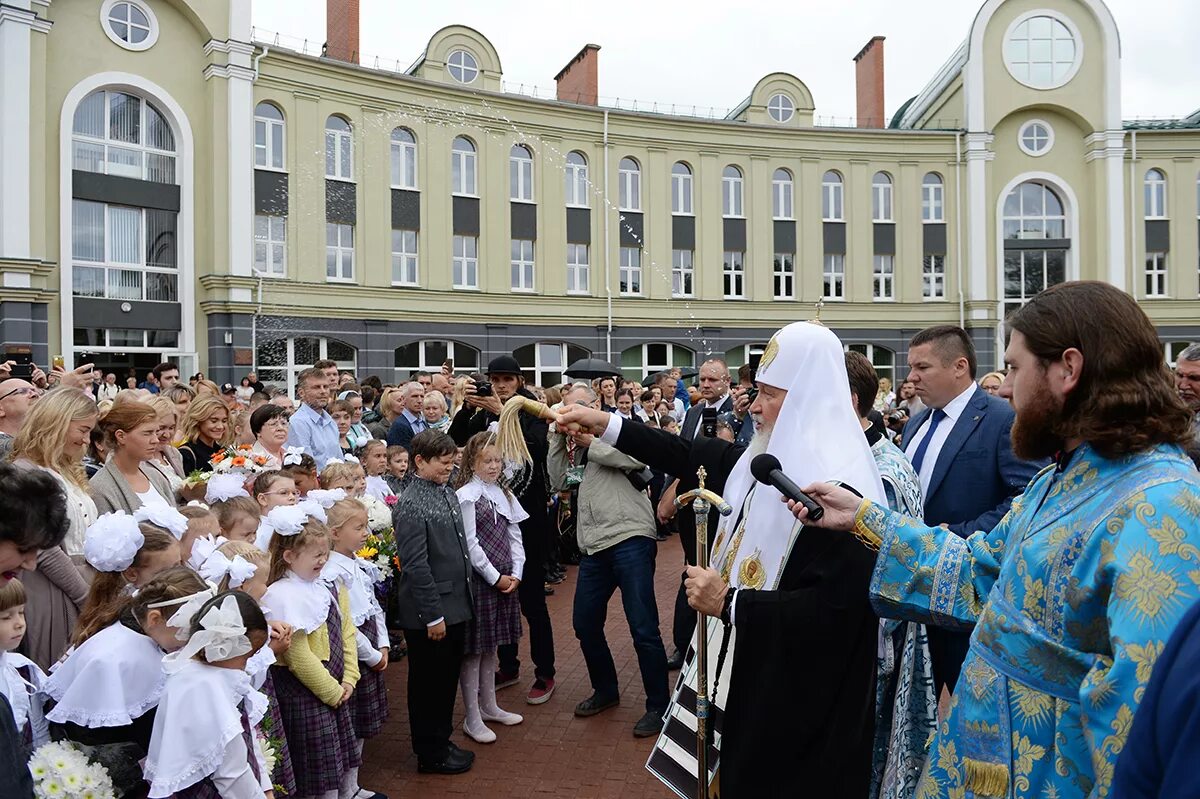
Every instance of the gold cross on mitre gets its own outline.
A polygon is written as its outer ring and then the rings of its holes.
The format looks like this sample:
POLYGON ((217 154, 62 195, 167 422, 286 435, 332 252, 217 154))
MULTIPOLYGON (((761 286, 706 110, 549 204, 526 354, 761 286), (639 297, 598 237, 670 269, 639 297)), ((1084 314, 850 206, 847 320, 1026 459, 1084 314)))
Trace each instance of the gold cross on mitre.
POLYGON ((814 319, 808 320, 809 323, 818 325, 825 326, 820 318, 822 310, 825 304, 823 297, 815 303, 816 315, 814 319))

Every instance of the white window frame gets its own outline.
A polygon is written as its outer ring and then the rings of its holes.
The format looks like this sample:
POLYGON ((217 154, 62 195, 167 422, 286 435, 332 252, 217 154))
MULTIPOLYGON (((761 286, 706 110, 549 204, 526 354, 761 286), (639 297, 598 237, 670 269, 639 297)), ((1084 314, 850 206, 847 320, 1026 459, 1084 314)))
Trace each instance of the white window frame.
POLYGON ((923 286, 922 291, 923 301, 944 301, 947 295, 946 289, 947 275, 945 254, 927 254, 923 256, 922 275, 923 286))
POLYGON ((723 283, 724 299, 746 299, 745 282, 745 251, 725 251, 723 255, 723 283))
POLYGON ((619 254, 619 279, 618 283, 620 296, 643 296, 643 286, 642 253, 639 247, 621 247, 619 254), (628 290, 619 286, 623 285, 629 286, 628 290), (636 284, 636 291, 632 288, 636 284))
POLYGON ((619 200, 619 210, 639 212, 642 210, 641 203, 641 172, 639 162, 628 156, 621 159, 618 172, 619 200), (626 162, 633 164, 633 168, 626 166, 626 162))
POLYGON ((1018 145, 1022 152, 1032 157, 1041 157, 1046 155, 1052 150, 1055 140, 1054 128, 1046 121, 1039 119, 1031 119, 1024 123, 1018 131, 1017 140, 1018 145), (1038 135, 1036 127, 1040 127, 1044 135, 1038 135), (1033 140, 1032 145, 1026 141, 1027 137, 1033 140), (1045 142, 1042 146, 1038 147, 1039 142, 1045 142))
MULTIPOLYGON (((84 275, 83 269, 103 271, 105 292, 99 298, 132 301, 157 302, 180 302, 179 257, 178 242, 176 242, 176 264, 175 268, 151 266, 147 262, 147 211, 152 209, 86 200, 72 199, 72 238, 75 234, 74 223, 75 206, 82 203, 101 207, 103 218, 103 261, 99 262, 84 259, 71 252, 72 274, 72 296, 95 298, 94 294, 76 293, 74 280, 84 275), (137 212, 139 218, 137 250, 138 258, 136 262, 118 261, 113 258, 112 209, 137 212), (140 296, 135 297, 121 292, 110 294, 110 274, 112 273, 135 272, 140 275, 140 296), (163 300, 147 297, 149 284, 148 275, 158 275, 169 275, 174 278, 174 298, 163 300)), ((179 219, 176 215, 176 234, 178 234, 179 219)))
POLYGON ((564 168, 565 190, 565 203, 567 207, 589 208, 590 187, 587 158, 582 152, 572 151, 565 158, 564 168))
MULTIPOLYGON (((1002 43, 1003 60, 1010 75, 1019 83, 1033 89, 1043 91, 1059 88, 1070 82, 1078 72, 1084 58, 1084 40, 1079 30, 1070 18, 1053 10, 1043 8, 1024 13, 1015 18, 1006 30, 1002 43), (1034 81, 1031 74, 1032 63, 1028 57, 1023 61, 1014 58, 1013 47, 1015 33, 1020 26, 1030 20, 1039 17, 1045 17, 1064 25, 1074 43, 1074 61, 1068 69, 1059 79, 1054 78, 1054 65, 1059 62, 1053 60, 1054 44, 1051 45, 1051 71, 1050 82, 1040 83, 1034 81)), ((1023 40, 1028 43, 1030 39, 1023 40)))
POLYGON ((893 203, 894 192, 893 181, 890 175, 885 172, 876 172, 872 179, 872 217, 874 223, 891 223, 895 221, 893 203))
POLYGON ((896 386, 894 377, 896 366, 896 353, 889 348, 869 343, 854 343, 844 345, 845 352, 854 351, 864 355, 872 365, 879 377, 889 379, 896 386), (890 363, 876 363, 876 355, 885 353, 890 363))
POLYGON ((922 222, 928 224, 945 222, 945 185, 944 178, 936 172, 929 172, 922 178, 922 222), (936 184, 928 182, 931 177, 937 180, 936 184))
POLYGON ((524 350, 526 346, 531 346, 534 355, 532 367, 520 362, 520 356, 516 356, 528 384, 545 386, 550 382, 545 379, 549 373, 565 377, 564 372, 572 362, 571 351, 576 350, 576 356, 589 357, 591 352, 585 347, 572 343, 557 341, 536 341, 516 349, 514 353, 524 350), (545 363, 542 358, 543 348, 558 348, 558 364, 545 363))
POLYGON ((403 127, 398 127, 392 130, 390 141, 390 152, 391 188, 406 190, 418 190, 418 154, 415 134, 403 127), (413 141, 397 139, 396 134, 400 131, 406 133, 413 141), (409 169, 411 169, 411 181, 407 179, 409 169))
POLYGON ((791 173, 781 167, 774 171, 772 179, 772 214, 774 220, 795 220, 794 191, 794 183, 791 173), (786 179, 781 179, 780 174, 787 175, 786 179))
POLYGON ((873 300, 881 302, 888 302, 895 301, 895 256, 890 254, 874 254, 873 259, 873 300))
POLYGON ((477 148, 473 141, 464 136, 458 136, 452 141, 451 160, 451 194, 457 196, 478 197, 478 171, 477 148), (470 151, 457 149, 454 146, 460 141, 464 142, 471 147, 470 151))
POLYGON ((1146 171, 1144 179, 1144 219, 1149 220, 1161 220, 1168 219, 1168 183, 1165 171, 1159 168, 1155 167, 1146 171))
MULTIPOLYGON (((641 363, 640 370, 643 376, 647 373, 654 372, 660 372, 675 368, 681 368, 687 364, 675 365, 675 354, 677 350, 686 354, 685 360, 690 363, 695 361, 696 352, 682 345, 659 341, 661 342, 647 342, 640 345, 641 363), (653 362, 648 358, 648 350, 650 346, 665 346, 665 363, 653 362)), ((670 406, 674 401, 675 397, 662 397, 670 406)))
MULTIPOLYGON (((454 361, 456 372, 475 371, 481 366, 481 352, 476 348, 464 343, 446 339, 423 339, 403 345, 417 344, 418 360, 415 364, 394 366, 395 373, 394 378, 397 383, 404 384, 413 371, 440 371, 445 359, 454 361), (429 360, 426 348, 427 344, 444 345, 446 349, 445 358, 438 361, 429 360), (461 362, 464 349, 471 354, 473 363, 465 364, 461 362)), ((395 364, 395 352, 402 347, 398 347, 393 350, 393 364, 395 364)))
MULTIPOLYGON (((295 339, 300 338, 318 338, 318 360, 328 360, 330 339, 307 335, 287 338, 285 364, 278 366, 264 366, 259 363, 259 348, 275 345, 279 340, 259 340, 254 354, 255 358, 254 370, 262 377, 264 373, 285 372, 285 383, 289 396, 295 396, 296 379, 300 372, 312 367, 312 363, 296 363, 295 358, 295 339)), ((354 354, 354 358, 350 360, 335 361, 340 372, 348 371, 353 373, 357 371, 357 349, 347 342, 335 339, 335 343, 347 346, 354 354)), ((275 384, 275 378, 271 377, 263 382, 275 384)))
POLYGON ((672 211, 672 216, 694 216, 693 189, 694 173, 688 165, 682 162, 676 162, 672 167, 671 177, 672 211), (682 166, 686 172, 676 172, 675 167, 682 166))
POLYGON ((1151 251, 1146 253, 1144 272, 1144 280, 1145 298, 1152 299, 1168 298, 1168 253, 1159 251, 1151 251))
POLYGON ((567 285, 566 294, 571 295, 590 295, 590 277, 589 244, 568 243, 566 264, 567 272, 567 285))
POLYGON ((350 224, 326 221, 326 281, 331 282, 352 283, 355 279, 355 226, 350 224), (329 274, 329 255, 335 256, 334 275, 329 274), (329 244, 330 233, 335 234, 335 243, 329 244))
POLYGON ((510 151, 509 164, 510 168, 509 175, 510 201, 528 203, 534 203, 534 162, 532 152, 528 147, 522 144, 514 144, 510 151))
POLYGON ((255 245, 254 272, 256 276, 271 278, 285 278, 287 273, 287 217, 282 215, 262 214, 256 212, 254 232, 255 245), (282 225, 281 237, 276 237, 272 222, 276 220, 282 225), (266 236, 260 236, 258 223, 261 218, 266 222, 266 236), (258 255, 260 245, 263 249, 266 262, 260 262, 258 255), (275 254, 279 254, 279 268, 275 269, 276 263, 275 254))
POLYGON ((326 178, 346 182, 354 182, 354 149, 353 126, 348 120, 336 115, 332 115, 326 119, 325 138, 326 178), (339 119, 347 125, 347 130, 332 129, 329 126, 330 120, 335 118, 339 119), (333 170, 330 170, 331 162, 331 153, 333 170))
POLYGON ((767 107, 768 115, 775 122, 779 124, 785 124, 793 118, 795 114, 795 103, 789 95, 780 92, 775 94, 768 100, 767 107))
POLYGON ((724 168, 722 179, 722 213, 724 218, 744 218, 744 174, 741 169, 734 165, 729 165, 724 168), (729 174, 734 171, 737 174, 729 174))
POLYGON ((822 219, 826 222, 845 222, 845 202, 844 179, 837 171, 829 170, 824 173, 822 180, 822 219), (836 177, 836 181, 829 179, 831 175, 836 177))
POLYGON ((672 249, 672 290, 671 297, 676 298, 695 298, 695 277, 694 250, 672 249))
POLYGON ((100 9, 100 24, 106 36, 113 42, 124 49, 135 52, 143 52, 154 46, 158 39, 160 30, 157 18, 148 5, 140 0, 105 0, 100 9), (135 25, 130 26, 147 30, 147 37, 140 42, 134 43, 123 39, 111 28, 109 19, 117 6, 131 6, 141 11, 147 20, 147 26, 135 25))
POLYGON ((282 172, 286 172, 286 126, 284 120, 260 115, 257 110, 262 106, 267 104, 282 116, 282 111, 271 102, 263 101, 256 106, 254 119, 255 125, 255 168, 264 170, 282 172), (279 143, 278 152, 274 142, 276 129, 278 131, 279 143), (263 135, 263 145, 259 145, 258 141, 260 129, 263 135), (260 153, 262 156, 261 163, 259 157, 260 153))
POLYGON ((826 253, 823 258, 823 275, 822 298, 831 301, 844 301, 846 297, 845 282, 845 256, 841 254, 826 253))
POLYGON ((773 300, 795 300, 796 294, 795 253, 775 253, 773 261, 773 300), (786 291, 782 293, 779 289, 781 285, 786 287, 786 291))
POLYGON ((452 243, 452 287, 457 290, 479 290, 478 237, 454 235, 452 243))
POLYGON ((419 253, 420 233, 416 230, 392 228, 392 286, 415 287, 420 286, 419 253))
POLYGON ((466 85, 474 83, 480 74, 479 61, 470 51, 460 48, 449 54, 446 63, 447 72, 454 81, 466 85))
POLYGON ((532 293, 536 291, 535 278, 535 241, 527 239, 512 239, 510 245, 510 267, 511 289, 514 293, 532 293))
POLYGON ((90 93, 77 105, 72 118, 72 165, 74 169, 100 174, 121 176, 172 185, 179 185, 178 144, 175 140, 175 133, 166 114, 147 98, 134 92, 114 88, 98 90, 90 93), (139 142, 134 143, 121 141, 112 137, 112 98, 116 95, 124 95, 136 98, 139 102, 139 142), (100 138, 74 131, 75 118, 86 101, 96 94, 103 94, 104 135, 100 138), (149 126, 147 122, 147 110, 150 106, 162 118, 176 149, 166 150, 150 146, 147 142, 149 126), (129 174, 110 158, 110 150, 114 149, 135 152, 139 155, 140 164, 139 175, 129 174), (79 145, 102 148, 102 170, 81 169, 78 153, 79 145), (151 176, 150 156, 170 160, 173 181, 155 181, 151 176))

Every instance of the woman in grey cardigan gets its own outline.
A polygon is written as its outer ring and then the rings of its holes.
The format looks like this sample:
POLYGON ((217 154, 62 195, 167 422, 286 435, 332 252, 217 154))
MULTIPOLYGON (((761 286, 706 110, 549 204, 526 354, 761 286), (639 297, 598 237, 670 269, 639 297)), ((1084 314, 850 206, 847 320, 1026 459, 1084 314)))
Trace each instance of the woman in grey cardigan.
POLYGON ((174 507, 175 503, 169 481, 158 469, 146 462, 158 454, 157 413, 153 407, 142 402, 127 401, 116 403, 101 421, 109 456, 105 466, 93 476, 90 482, 90 491, 100 514, 121 510, 131 514, 143 505, 154 503, 164 504, 174 507))

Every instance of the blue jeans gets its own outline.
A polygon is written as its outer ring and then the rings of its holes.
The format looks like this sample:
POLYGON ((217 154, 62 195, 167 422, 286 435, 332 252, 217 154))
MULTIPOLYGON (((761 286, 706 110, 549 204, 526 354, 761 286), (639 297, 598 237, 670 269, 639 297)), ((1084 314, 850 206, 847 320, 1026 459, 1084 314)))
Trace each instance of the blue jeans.
POLYGON ((669 702, 666 652, 660 635, 654 583, 656 540, 643 536, 635 536, 592 555, 583 555, 579 567, 573 611, 573 627, 585 659, 593 689, 602 699, 616 699, 619 695, 617 672, 605 635, 605 625, 609 600, 617 588, 621 589, 622 602, 636 651, 646 696, 646 710, 652 712, 665 712, 669 702))

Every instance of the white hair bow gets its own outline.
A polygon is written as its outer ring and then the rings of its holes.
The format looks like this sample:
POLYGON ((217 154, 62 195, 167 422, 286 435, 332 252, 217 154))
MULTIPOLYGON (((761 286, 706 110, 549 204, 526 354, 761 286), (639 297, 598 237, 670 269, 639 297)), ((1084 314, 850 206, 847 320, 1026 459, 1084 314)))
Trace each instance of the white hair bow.
POLYGON ((167 530, 178 540, 182 540, 188 528, 188 519, 173 507, 162 503, 151 503, 143 505, 135 511, 133 518, 139 522, 144 521, 167 530))
POLYGON ((324 490, 316 489, 308 492, 306 500, 313 502, 325 509, 331 508, 337 502, 345 499, 347 495, 344 489, 336 489, 324 490))
POLYGON ((223 544, 228 541, 224 537, 208 535, 197 539, 193 542, 192 551, 186 564, 198 572, 206 560, 223 544))
POLYGON ((236 555, 231 559, 218 549, 212 552, 200 567, 199 572, 202 577, 211 582, 219 583, 225 576, 229 577, 229 588, 234 589, 239 588, 247 581, 253 578, 257 570, 257 566, 240 555, 236 555))
POLYGON ((212 663, 223 661, 249 653, 252 649, 236 597, 227 595, 220 604, 209 609, 200 620, 200 629, 190 636, 184 646, 176 652, 164 657, 164 668, 169 674, 176 671, 203 649, 207 662, 212 663))
POLYGON ((282 461, 282 466, 299 465, 302 463, 302 457, 305 453, 305 448, 302 446, 287 446, 284 450, 282 461))
POLYGON ((139 528, 137 521, 122 510, 118 510, 101 516, 86 529, 83 553, 88 563, 97 570, 103 572, 122 572, 134 563, 138 552, 144 543, 144 537, 139 528))
POLYGON ((300 505, 293 506, 281 506, 271 509, 265 519, 265 524, 272 529, 274 533, 284 536, 298 535, 302 530, 310 515, 306 509, 300 505))
POLYGON ((208 481, 204 500, 210 505, 216 502, 249 495, 244 486, 245 482, 245 476, 241 474, 227 473, 214 474, 208 481))
POLYGON ((147 609, 159 609, 176 605, 180 605, 179 609, 167 620, 167 626, 176 629, 176 638, 181 641, 188 641, 191 625, 195 616, 203 605, 217 595, 217 587, 210 583, 207 588, 193 594, 178 599, 168 600, 148 605, 147 609))
POLYGON ((337 457, 328 459, 325 464, 326 467, 333 464, 343 464, 348 463, 359 464, 360 462, 357 457, 350 453, 343 453, 342 457, 337 457))

